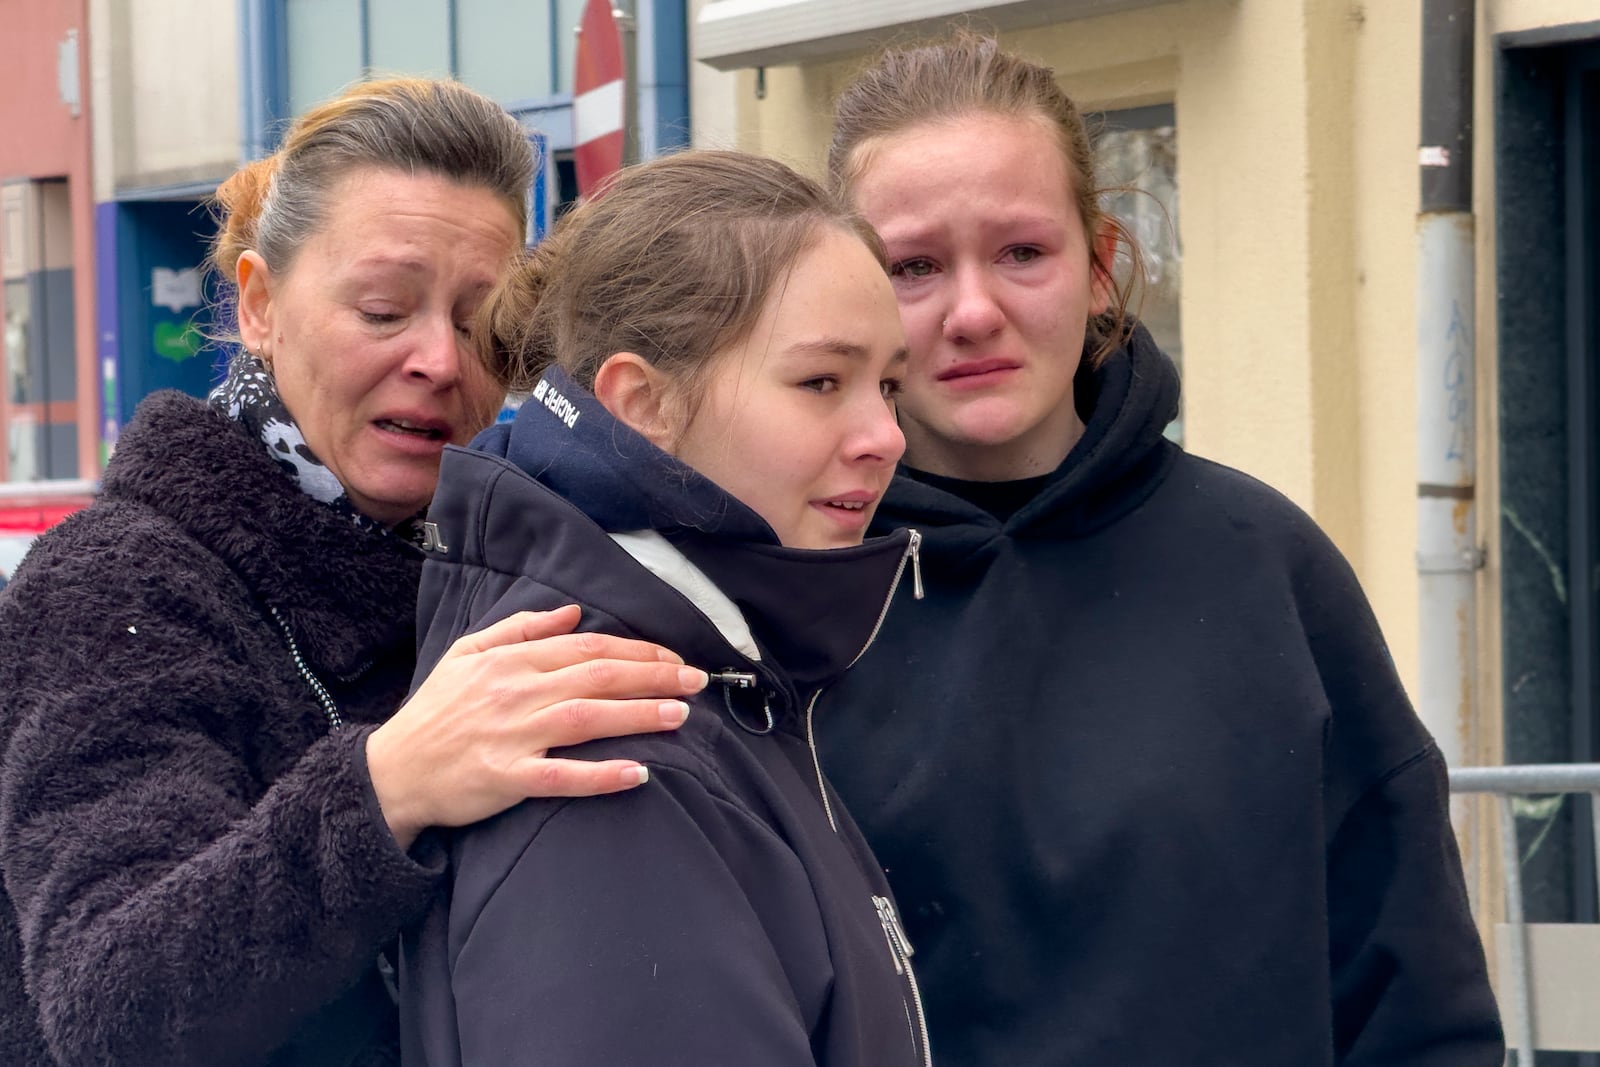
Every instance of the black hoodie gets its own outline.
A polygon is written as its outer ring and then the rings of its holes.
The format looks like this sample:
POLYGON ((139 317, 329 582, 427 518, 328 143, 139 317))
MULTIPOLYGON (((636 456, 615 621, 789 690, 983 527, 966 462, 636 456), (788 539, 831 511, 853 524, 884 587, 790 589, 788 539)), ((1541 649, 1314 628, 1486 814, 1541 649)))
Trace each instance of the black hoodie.
POLYGON ((1075 382, 1086 434, 1034 497, 1004 521, 924 479, 897 477, 876 524, 920 529, 926 598, 895 603, 873 648, 817 710, 824 763, 889 873, 914 944, 933 1037, 942 1064, 1070 1067, 1164 1065, 1489 1067, 1503 1061, 1500 1030, 1449 824, 1443 760, 1410 706, 1354 573, 1310 519, 1281 495, 1239 472, 1187 455, 1161 435, 1178 408, 1175 368, 1140 330, 1127 348, 1075 382))
POLYGON ((743 1064, 890 1067, 923 1063, 926 1040, 899 924, 881 871, 836 797, 826 795, 809 737, 809 704, 869 643, 918 539, 904 532, 854 548, 817 552, 784 549, 765 522, 724 491, 611 418, 592 396, 552 369, 511 425, 493 428, 466 450, 448 450, 430 517, 442 549, 423 569, 419 680, 456 637, 520 610, 582 604, 583 628, 657 641, 724 680, 712 683, 677 733, 591 743, 564 752, 580 759, 635 758, 650 766, 650 782, 624 794, 596 798, 529 801, 453 837, 451 890, 404 946, 402 1032, 407 1065, 743 1064))

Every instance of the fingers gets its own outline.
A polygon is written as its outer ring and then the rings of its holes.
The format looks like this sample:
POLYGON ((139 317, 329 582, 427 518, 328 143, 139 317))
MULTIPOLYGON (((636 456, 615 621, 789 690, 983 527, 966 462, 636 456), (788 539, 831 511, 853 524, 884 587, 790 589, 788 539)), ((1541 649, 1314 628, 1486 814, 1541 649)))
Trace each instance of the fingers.
POLYGON ((518 764, 514 771, 529 797, 584 797, 619 792, 636 787, 648 779, 648 770, 642 765, 628 760, 613 760, 598 762, 552 758, 530 758, 518 764))
POLYGON ((589 632, 572 633, 581 615, 577 606, 567 606, 550 612, 520 612, 472 634, 465 635, 456 642, 451 651, 457 654, 469 654, 499 649, 518 654, 528 666, 541 671, 553 671, 589 660, 609 659, 682 664, 682 659, 676 653, 649 642, 589 632))
POLYGON ((450 653, 469 654, 520 642, 540 640, 571 633, 581 619, 581 610, 575 605, 567 605, 547 612, 519 612, 480 630, 463 636, 452 645, 450 653))
POLYGON ((668 664, 675 667, 683 662, 677 654, 650 642, 591 632, 584 632, 547 637, 503 647, 498 654, 517 657, 519 665, 545 672, 553 672, 587 662, 610 661, 627 661, 668 664))
POLYGON ((673 730, 682 725, 689 713, 689 705, 681 700, 652 698, 626 700, 574 699, 542 708, 530 717, 528 738, 529 748, 541 750, 570 746, 594 740, 673 730))

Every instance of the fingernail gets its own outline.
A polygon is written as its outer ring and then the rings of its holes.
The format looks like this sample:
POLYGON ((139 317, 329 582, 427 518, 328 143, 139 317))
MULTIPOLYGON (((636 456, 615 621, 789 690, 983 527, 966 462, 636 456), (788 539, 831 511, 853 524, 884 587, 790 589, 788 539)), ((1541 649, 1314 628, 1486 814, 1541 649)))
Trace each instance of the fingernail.
POLYGON ((677 700, 663 702, 659 705, 658 709, 662 722, 666 725, 675 727, 681 725, 686 719, 690 709, 686 702, 677 700))
POLYGON ((649 778, 649 771, 646 766, 640 765, 635 767, 625 769, 622 773, 625 783, 636 786, 644 784, 649 778))
POLYGON ((684 687, 697 691, 703 689, 709 682, 709 677, 705 671, 690 667, 684 667, 679 671, 680 681, 684 687))

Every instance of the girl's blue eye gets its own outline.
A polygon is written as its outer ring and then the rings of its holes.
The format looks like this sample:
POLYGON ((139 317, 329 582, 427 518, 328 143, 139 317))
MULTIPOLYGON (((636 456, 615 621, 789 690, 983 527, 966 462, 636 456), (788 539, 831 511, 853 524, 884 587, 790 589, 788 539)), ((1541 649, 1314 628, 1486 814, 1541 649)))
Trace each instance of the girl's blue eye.
POLYGON ((1027 246, 1020 246, 1009 250, 1008 254, 1015 263, 1027 263, 1036 260, 1042 253, 1038 248, 1027 246))
POLYGON ((831 376, 821 376, 814 378, 808 379, 800 383, 801 387, 815 392, 822 393, 830 392, 837 387, 837 380, 831 376))

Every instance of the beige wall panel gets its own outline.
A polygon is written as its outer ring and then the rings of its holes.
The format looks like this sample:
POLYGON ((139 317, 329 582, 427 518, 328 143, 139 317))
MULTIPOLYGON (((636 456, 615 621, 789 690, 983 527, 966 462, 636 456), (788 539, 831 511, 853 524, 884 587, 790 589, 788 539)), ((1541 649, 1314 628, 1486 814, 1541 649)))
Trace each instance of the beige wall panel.
POLYGON ((737 108, 741 148, 777 158, 817 178, 824 174, 833 100, 868 57, 854 56, 827 63, 765 68, 764 96, 757 92, 758 74, 753 71, 740 72, 737 108))
POLYGON ((690 93, 692 117, 691 136, 693 147, 730 149, 740 147, 738 99, 741 86, 739 72, 724 72, 692 59, 696 51, 694 44, 699 14, 709 0, 689 0, 688 19, 690 39, 689 62, 690 93))
POLYGON ((1307 206, 1308 336, 1312 398, 1312 513, 1359 571, 1363 563, 1361 459, 1363 454, 1361 392, 1365 377, 1356 342, 1357 278, 1355 218, 1359 210, 1356 175, 1362 155, 1354 119, 1353 98, 1357 77, 1355 53, 1365 20, 1344 0, 1305 0, 1306 147, 1308 168, 1307 206))
POLYGON ((1491 33, 1513 32, 1579 23, 1600 22, 1600 6, 1593 0, 1481 0, 1480 11, 1491 33))
POLYGON ((1147 9, 1121 15, 1079 20, 1003 35, 1005 43, 1052 66, 1064 88, 1084 110, 1095 110, 1172 102, 1176 90, 1177 58, 1196 11, 1216 7, 1216 3, 1191 3, 1147 9))
POLYGON ((1359 424, 1357 429, 1358 519, 1363 549, 1359 571, 1409 689, 1415 692, 1418 649, 1418 606, 1415 558, 1416 518, 1416 244, 1420 79, 1420 3, 1416 0, 1396 0, 1387 4, 1366 4, 1354 35, 1351 122, 1354 161, 1348 219, 1355 245, 1353 362, 1359 378, 1359 424))
POLYGON ((240 148, 238 47, 236 5, 199 0, 128 0, 128 97, 116 115, 120 137, 126 137, 126 152, 117 152, 118 171, 114 179, 118 188, 218 179, 229 174, 237 164, 240 148))
POLYGON ((1181 322, 1185 340, 1186 442, 1192 450, 1257 475, 1309 510, 1314 506, 1313 400, 1309 342, 1310 318, 1307 110, 1303 14, 1300 3, 1248 4, 1193 4, 1182 50, 1177 98, 1178 170, 1185 264, 1181 322))
POLYGON ((126 30, 126 4, 118 0, 90 0, 88 6, 89 28, 89 66, 93 153, 96 163, 93 176, 95 202, 110 200, 115 193, 115 175, 123 169, 118 153, 125 137, 120 136, 119 117, 127 113, 123 102, 127 97, 130 44, 126 30))

